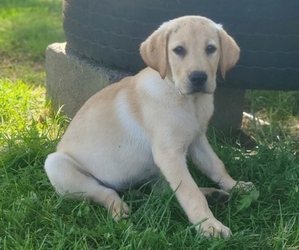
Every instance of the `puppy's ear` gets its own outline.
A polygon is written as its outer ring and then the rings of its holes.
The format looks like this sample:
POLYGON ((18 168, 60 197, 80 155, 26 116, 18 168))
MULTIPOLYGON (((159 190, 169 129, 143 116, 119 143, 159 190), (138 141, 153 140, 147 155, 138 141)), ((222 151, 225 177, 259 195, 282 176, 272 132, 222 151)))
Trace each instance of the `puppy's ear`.
POLYGON ((168 53, 167 49, 169 34, 170 34, 170 30, 166 28, 167 24, 165 23, 163 24, 162 24, 160 28, 147 38, 147 40, 142 43, 140 47, 140 53, 142 58, 147 65, 157 71, 158 71, 163 80, 166 76, 168 64, 168 53))
POLYGON ((221 26, 219 29, 219 36, 221 49, 220 62, 220 68, 221 74, 224 80, 226 72, 230 70, 237 62, 239 58, 240 54, 240 49, 232 37, 227 34, 223 29, 221 26))

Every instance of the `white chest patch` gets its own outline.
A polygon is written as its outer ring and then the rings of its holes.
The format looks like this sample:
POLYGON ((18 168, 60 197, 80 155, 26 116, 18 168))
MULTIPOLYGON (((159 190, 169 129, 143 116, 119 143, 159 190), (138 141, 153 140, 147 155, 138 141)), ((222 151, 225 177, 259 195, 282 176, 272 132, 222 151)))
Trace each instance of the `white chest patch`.
POLYGON ((123 135, 119 140, 119 149, 115 158, 121 159, 121 161, 117 171, 117 176, 113 175, 112 181, 115 188, 120 189, 125 189, 131 186, 142 183, 158 173, 158 169, 155 165, 152 157, 151 144, 149 138, 130 109, 129 103, 127 99, 129 97, 124 93, 117 97, 116 106, 117 117, 123 131, 123 135))

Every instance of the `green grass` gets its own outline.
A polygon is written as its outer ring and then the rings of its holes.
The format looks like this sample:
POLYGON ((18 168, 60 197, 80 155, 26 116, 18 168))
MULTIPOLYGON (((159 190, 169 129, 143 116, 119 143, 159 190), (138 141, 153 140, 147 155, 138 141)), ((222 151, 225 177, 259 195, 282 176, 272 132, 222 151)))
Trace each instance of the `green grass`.
POLYGON ((1 0, 0 5, 0 55, 1 59, 0 64, 0 76, 9 78, 15 80, 22 75, 22 80, 29 84, 40 84, 44 79, 44 71, 43 62, 46 46, 54 42, 64 42, 64 37, 62 27, 62 22, 61 1, 55 0, 1 0))
MULTIPOLYGON (((298 124, 298 92, 282 92, 248 91, 246 99, 246 111, 257 115, 261 118, 270 122, 271 126, 260 126, 251 122, 246 123, 246 131, 258 140, 259 146, 250 151, 232 145, 227 137, 220 141, 216 134, 210 133, 209 137, 216 152, 223 161, 234 178, 253 181, 258 190, 242 194, 234 194, 227 205, 218 204, 211 208, 217 218, 232 229, 234 235, 229 239, 205 239, 193 229, 170 189, 166 187, 162 193, 158 185, 152 189, 146 186, 138 190, 130 190, 124 193, 123 198, 131 207, 133 212, 129 219, 118 222, 113 221, 103 207, 88 201, 68 200, 56 195, 45 174, 43 166, 46 155, 54 150, 68 123, 68 119, 52 111, 49 104, 45 103, 44 70, 43 64, 45 48, 49 43, 63 41, 63 34, 61 26, 61 3, 57 0, 13 0, 0 2, 0 135, 0 243, 1 249, 230 249, 286 249, 290 250, 299 249, 299 137, 296 128, 298 124)), ((189 162, 191 172, 199 186, 215 186, 211 182, 197 172, 191 162, 189 162)))

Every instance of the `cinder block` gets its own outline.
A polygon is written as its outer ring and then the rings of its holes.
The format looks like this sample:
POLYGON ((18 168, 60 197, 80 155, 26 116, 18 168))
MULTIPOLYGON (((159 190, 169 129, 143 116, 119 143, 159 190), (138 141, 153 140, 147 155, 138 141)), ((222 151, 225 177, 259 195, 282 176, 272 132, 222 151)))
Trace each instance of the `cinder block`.
POLYGON ((68 117, 73 117, 79 109, 85 102, 88 99, 94 94, 109 84, 118 81, 124 77, 132 74, 133 73, 120 70, 104 67, 93 61, 84 58, 67 46, 67 43, 56 43, 49 45, 46 51, 46 59, 45 63, 46 67, 46 77, 47 99, 52 101, 53 106, 56 110, 62 106, 62 110, 68 117))
MULTIPOLYGON (((47 99, 52 101, 53 106, 56 110, 62 106, 63 113, 72 118, 84 103, 88 99, 94 94, 109 84, 119 81, 123 77, 134 74, 131 72, 109 68, 91 60, 84 58, 67 46, 67 43, 55 43, 48 46, 46 53, 46 77, 47 99)), ((232 129, 236 129, 240 128, 242 120, 243 106, 245 90, 230 89, 218 88, 215 94, 215 112, 211 122, 212 126, 221 131, 226 132, 232 129)))
POLYGON ((211 125, 215 128, 225 133, 229 132, 232 130, 240 129, 241 127, 243 114, 245 94, 245 89, 225 88, 217 88, 214 97, 214 103, 215 107, 214 114, 211 120, 211 125))

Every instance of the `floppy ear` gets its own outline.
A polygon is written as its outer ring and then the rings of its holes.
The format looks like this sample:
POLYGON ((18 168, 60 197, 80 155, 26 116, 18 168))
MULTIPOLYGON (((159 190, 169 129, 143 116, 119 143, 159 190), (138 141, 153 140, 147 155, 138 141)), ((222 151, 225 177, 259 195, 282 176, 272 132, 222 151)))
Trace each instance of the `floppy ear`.
POLYGON ((221 27, 219 30, 219 36, 221 49, 220 62, 220 68, 221 74, 224 80, 226 72, 230 70, 237 62, 239 58, 240 54, 240 49, 232 37, 227 34, 221 27))
POLYGON ((166 78, 166 74, 168 65, 168 53, 167 51, 168 39, 170 32, 170 30, 165 27, 167 25, 163 24, 162 26, 151 35, 147 38, 147 40, 142 43, 140 47, 140 53, 142 58, 147 65, 157 71, 158 71, 162 79, 166 78))

